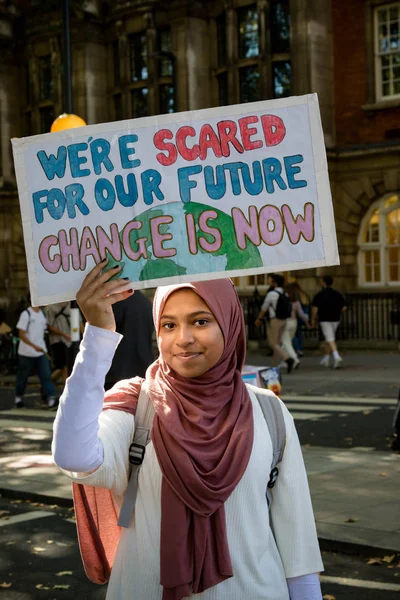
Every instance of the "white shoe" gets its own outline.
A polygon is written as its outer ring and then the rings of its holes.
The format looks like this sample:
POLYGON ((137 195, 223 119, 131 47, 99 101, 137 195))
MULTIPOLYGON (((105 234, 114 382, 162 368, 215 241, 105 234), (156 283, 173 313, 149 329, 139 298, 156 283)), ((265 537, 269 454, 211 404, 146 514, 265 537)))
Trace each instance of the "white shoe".
POLYGON ((333 368, 336 369, 338 369, 342 367, 342 363, 343 361, 342 357, 338 356, 340 357, 336 359, 335 358, 333 368))
POLYGON ((49 397, 47 400, 47 404, 49 409, 52 409, 57 407, 57 400, 53 397, 49 397))
POLYGON ((322 360, 320 362, 320 366, 327 367, 329 367, 330 359, 330 357, 328 356, 324 356, 322 360))

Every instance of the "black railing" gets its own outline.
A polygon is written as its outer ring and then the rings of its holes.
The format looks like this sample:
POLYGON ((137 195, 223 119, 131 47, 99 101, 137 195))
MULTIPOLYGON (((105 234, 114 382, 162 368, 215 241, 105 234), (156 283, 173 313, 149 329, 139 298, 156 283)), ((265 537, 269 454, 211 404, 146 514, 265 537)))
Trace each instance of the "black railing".
MULTIPOLYGON (((400 293, 355 293, 345 294, 348 309, 343 314, 337 335, 337 339, 348 340, 387 341, 400 341, 400 293)), ((240 298, 246 322, 247 336, 249 340, 261 340, 266 338, 265 321, 259 329, 254 323, 264 298, 256 290, 252 296, 241 296, 240 298)), ((304 335, 306 339, 313 340, 321 339, 319 329, 310 330, 304 329, 304 335)))

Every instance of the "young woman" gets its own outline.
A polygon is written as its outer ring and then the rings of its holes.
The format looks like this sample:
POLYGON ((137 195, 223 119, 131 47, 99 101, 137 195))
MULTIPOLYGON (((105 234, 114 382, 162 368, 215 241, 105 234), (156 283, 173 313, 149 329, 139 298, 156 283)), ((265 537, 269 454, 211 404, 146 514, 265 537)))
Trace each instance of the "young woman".
POLYGON ((127 380, 118 384, 104 396, 104 379, 121 336, 115 332, 112 304, 129 296, 133 291, 121 292, 124 280, 109 281, 112 271, 101 272, 106 262, 95 267, 86 278, 77 297, 87 323, 80 351, 60 402, 54 428, 53 454, 56 462, 88 495, 75 494, 78 519, 97 530, 91 545, 83 533, 80 538, 81 551, 86 557, 86 570, 99 582, 103 576, 95 570, 97 537, 117 543, 115 559, 108 547, 100 550, 103 560, 113 562, 106 600, 180 600, 184 598, 207 600, 321 600, 318 573, 322 568, 307 480, 298 439, 291 416, 285 408, 286 445, 269 515, 265 494, 272 458, 272 446, 268 428, 255 395, 242 381, 241 372, 244 363, 246 342, 243 314, 233 285, 229 279, 160 287, 154 298, 154 317, 160 356, 147 371, 145 380, 127 380), (114 524, 127 486, 129 471, 128 451, 133 435, 136 405, 141 384, 145 385, 155 411, 152 434, 139 475, 139 486, 134 514, 129 527, 120 531, 114 524))
POLYGON ((286 321, 282 337, 282 346, 287 355, 294 360, 294 369, 298 368, 300 364, 300 361, 293 344, 293 340, 295 336, 298 325, 298 318, 305 324, 307 328, 311 328, 308 317, 303 311, 297 285, 294 283, 290 283, 285 286, 285 291, 289 296, 292 306, 292 312, 290 317, 286 321))

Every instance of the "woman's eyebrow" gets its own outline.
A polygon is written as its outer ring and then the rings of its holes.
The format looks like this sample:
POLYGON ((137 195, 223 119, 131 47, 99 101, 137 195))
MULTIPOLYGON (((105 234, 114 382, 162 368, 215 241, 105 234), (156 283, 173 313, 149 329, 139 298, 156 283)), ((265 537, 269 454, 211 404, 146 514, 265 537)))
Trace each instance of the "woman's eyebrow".
MULTIPOLYGON (((187 315, 189 318, 193 318, 200 315, 207 315, 211 317, 213 317, 213 315, 211 312, 203 310, 199 311, 196 311, 187 315)), ((165 319, 174 319, 177 317, 173 315, 167 315, 163 314, 160 318, 160 320, 165 319)))

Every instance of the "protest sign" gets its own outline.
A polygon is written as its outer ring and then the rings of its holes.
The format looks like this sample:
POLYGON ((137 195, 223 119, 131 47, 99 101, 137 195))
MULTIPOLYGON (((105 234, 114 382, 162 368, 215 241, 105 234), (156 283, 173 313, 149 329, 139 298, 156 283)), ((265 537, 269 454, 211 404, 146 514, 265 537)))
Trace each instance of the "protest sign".
POLYGON ((237 276, 338 264, 338 255, 324 143, 317 98, 314 94, 305 96, 95 125, 54 133, 12 140, 21 208, 30 287, 33 304, 40 305, 74 298, 86 273, 106 256, 110 265, 121 264, 121 277, 129 277, 135 290, 162 284, 237 276))

